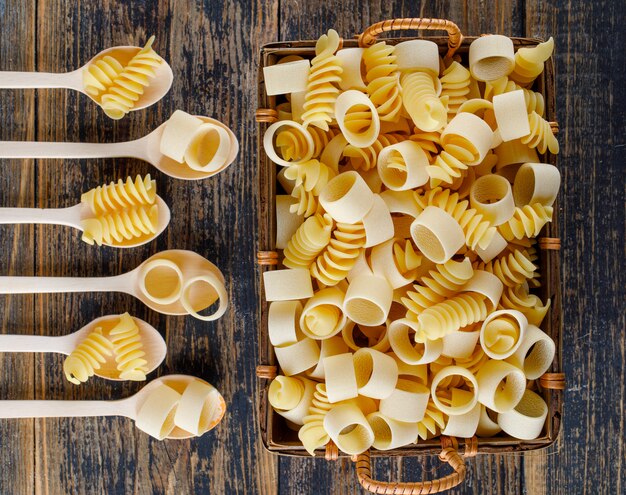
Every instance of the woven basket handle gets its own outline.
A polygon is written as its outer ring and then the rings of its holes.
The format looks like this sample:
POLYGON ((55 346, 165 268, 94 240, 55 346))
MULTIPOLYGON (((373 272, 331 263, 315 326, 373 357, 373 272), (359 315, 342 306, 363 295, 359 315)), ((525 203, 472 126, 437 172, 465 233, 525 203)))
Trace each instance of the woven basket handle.
POLYGON ((460 46, 463 39, 463 36, 459 28, 454 22, 443 19, 419 18, 405 18, 382 21, 374 24, 365 29, 362 34, 357 36, 359 46, 364 48, 373 45, 380 34, 384 32, 396 30, 422 29, 433 30, 446 30, 449 36, 448 43, 448 51, 445 57, 450 58, 460 46))
POLYGON ((371 474, 371 460, 369 450, 356 456, 356 464, 357 478, 364 489, 374 493, 391 495, 396 494, 410 495, 433 494, 448 490, 453 487, 459 484, 464 480, 466 473, 466 468, 465 461, 455 448, 448 447, 443 449, 439 456, 440 460, 447 463, 453 468, 455 472, 442 478, 430 481, 412 482, 385 482, 372 479, 371 474))

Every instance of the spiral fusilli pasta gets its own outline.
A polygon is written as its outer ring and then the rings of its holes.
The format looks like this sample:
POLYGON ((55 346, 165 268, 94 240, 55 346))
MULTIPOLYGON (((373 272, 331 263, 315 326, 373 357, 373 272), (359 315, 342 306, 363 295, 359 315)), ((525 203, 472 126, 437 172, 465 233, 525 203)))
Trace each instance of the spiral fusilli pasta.
POLYGON ((139 330, 133 319, 127 312, 121 315, 119 323, 109 331, 109 339, 113 346, 113 350, 118 369, 120 373, 119 377, 123 380, 144 381, 146 378, 147 366, 148 362, 145 358, 146 353, 143 349, 143 345, 139 330))
POLYGON ((147 205, 153 205, 156 200, 156 181, 151 179, 150 175, 148 174, 143 178, 138 174, 133 182, 130 176, 125 181, 120 179, 117 183, 113 182, 92 189, 87 192, 82 194, 81 201, 87 204, 95 215, 100 215, 115 212, 132 206, 147 205))
POLYGON ((326 131, 314 126, 305 127, 303 132, 308 132, 313 140, 314 146, 313 151, 309 150, 309 145, 302 133, 303 131, 299 128, 287 128, 279 132, 276 137, 276 147, 280 150, 283 160, 297 162, 301 161, 307 156, 314 158, 318 158, 328 143, 336 135, 336 130, 331 128, 326 131))
POLYGON ((449 67, 445 69, 440 79, 442 87, 441 96, 448 98, 447 105, 448 121, 452 119, 456 114, 461 105, 465 102, 470 91, 470 80, 471 76, 470 71, 457 62, 452 62, 449 67))
POLYGON ((83 231, 82 240, 89 244, 123 245, 128 241, 137 241, 143 237, 155 234, 158 226, 158 205, 139 205, 116 212, 82 220, 81 224, 83 231))
POLYGON ((541 299, 537 295, 529 293, 528 285, 524 284, 513 287, 506 287, 503 292, 499 307, 502 309, 513 309, 519 311, 526 316, 531 325, 540 326, 550 307, 551 303, 550 299, 544 304, 541 299))
POLYGON ((334 103, 339 93, 337 85, 341 79, 342 68, 340 60, 335 54, 340 44, 340 39, 338 33, 331 29, 327 35, 323 35, 318 39, 315 50, 316 55, 311 63, 302 119, 304 126, 312 125, 327 131, 334 114, 334 103))
POLYGON ((443 429, 445 428, 448 416, 437 407, 431 399, 429 399, 424 418, 418 422, 418 437, 423 440, 426 440, 434 437, 440 434, 443 429))
POLYGON ((502 281, 505 286, 514 287, 530 279, 533 279, 537 268, 531 259, 530 255, 526 250, 516 249, 504 255, 487 263, 481 262, 475 263, 475 269, 479 270, 483 270, 494 274, 502 281))
POLYGON ((102 364, 106 362, 107 358, 113 354, 113 345, 104 334, 101 327, 97 327, 94 331, 89 334, 71 353, 65 360, 63 366, 64 372, 67 380, 77 385, 88 380, 92 376, 94 375, 96 370, 100 369, 102 364))
POLYGON ((391 133, 389 134, 380 134, 375 142, 370 146, 364 148, 360 148, 349 144, 343 149, 343 155, 349 158, 351 166, 356 170, 368 171, 376 167, 378 155, 383 148, 399 142, 405 138, 398 134, 391 133))
POLYGON ((285 258, 283 263, 286 267, 293 268, 304 268, 308 269, 319 253, 323 251, 330 241, 334 223, 329 214, 318 214, 308 218, 304 222, 298 229, 288 244, 284 252, 285 258))
POLYGON ((346 224, 337 222, 336 228, 333 232, 330 242, 326 249, 317 258, 311 268, 311 276, 326 286, 334 286, 345 278, 354 266, 358 257, 365 245, 365 231, 362 223, 352 224, 346 224))
POLYGON ((395 63, 396 58, 393 54, 395 48, 391 45, 387 45, 384 41, 375 44, 365 49, 363 53, 363 60, 366 70, 365 78, 367 83, 367 92, 379 115, 381 121, 396 121, 399 117, 402 106, 402 99, 400 94, 398 65, 395 63))
MULTIPOLYGON (((447 122, 447 113, 446 106, 442 100, 437 95, 434 84, 433 77, 425 72, 417 71, 402 75, 400 80, 402 91, 402 100, 405 108, 417 128, 426 132, 431 132, 440 130, 447 122)), ((447 103, 447 97, 444 97, 445 102, 447 103)))
POLYGON ((523 144, 527 144, 531 148, 537 148, 538 151, 543 154, 548 150, 553 154, 558 154, 559 150, 559 143, 552 131, 550 124, 542 117, 538 113, 533 111, 529 116, 530 134, 520 139, 523 144))
POLYGON ((106 71, 103 64, 97 65, 91 71, 91 66, 87 68, 86 75, 86 89, 101 105, 106 114, 113 119, 120 119, 133 109, 136 103, 144 92, 144 88, 150 85, 150 79, 155 77, 155 68, 162 64, 164 60, 151 48, 155 38, 153 35, 141 50, 119 72, 119 63, 113 65, 110 60, 106 60, 106 71), (115 74, 114 78, 110 77, 115 74))
POLYGON ((539 203, 532 204, 521 207, 516 207, 513 217, 508 221, 498 227, 499 232, 505 239, 509 241, 513 239, 522 239, 526 237, 536 237, 546 223, 552 220, 553 207, 549 206, 545 206, 539 203))
POLYGON ((554 47, 554 41, 552 37, 550 39, 533 47, 528 47, 520 48, 515 55, 515 67, 509 78, 521 85, 526 86, 530 85, 544 69, 544 63, 551 57, 554 47))
POLYGON ((329 403, 326 391, 326 386, 323 382, 316 385, 311 407, 310 407, 308 415, 304 417, 304 423, 298 432, 298 437, 307 451, 313 456, 315 450, 325 445, 329 442, 330 438, 323 426, 324 419, 329 410, 334 406, 329 403))

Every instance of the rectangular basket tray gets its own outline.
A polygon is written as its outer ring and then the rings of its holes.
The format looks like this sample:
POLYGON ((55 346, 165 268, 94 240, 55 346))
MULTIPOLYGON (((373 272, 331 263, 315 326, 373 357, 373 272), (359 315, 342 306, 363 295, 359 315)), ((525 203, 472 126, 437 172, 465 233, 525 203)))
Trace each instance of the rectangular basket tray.
MULTIPOLYGON (((560 253, 558 249, 545 249, 538 245, 540 270, 542 283, 539 294, 543 301, 550 297, 551 306, 541 326, 543 331, 556 342, 556 355, 549 373, 559 373, 561 369, 561 304, 560 281, 560 253)), ((275 251, 276 228, 275 201, 277 186, 276 176, 278 167, 265 154, 262 143, 263 135, 269 124, 260 121, 258 132, 259 189, 260 197, 258 212, 259 236, 259 251, 275 251)), ((524 441, 505 436, 478 439, 478 453, 496 453, 517 452, 544 448, 555 442, 560 429, 562 410, 562 391, 538 387, 548 406, 548 417, 544 435, 534 440, 524 441)), ((270 380, 263 380, 261 384, 259 410, 261 436, 265 447, 271 452, 282 455, 299 456, 310 456, 299 441, 296 432, 288 428, 284 419, 273 411, 266 398, 270 380)), ((279 58, 289 55, 298 55, 310 59, 314 57, 315 40, 269 43, 261 49, 258 77, 258 109, 275 109, 276 97, 266 96, 263 78, 263 67, 275 64, 279 58)), ((277 366, 276 358, 268 336, 268 304, 265 300, 262 278, 262 272, 277 266, 259 265, 260 294, 258 320, 259 364, 277 366)), ((547 121, 556 121, 554 86, 554 65, 551 57, 546 63, 544 72, 538 78, 533 89, 543 94, 545 100, 547 121)), ((382 452, 372 449, 372 455, 397 456, 409 456, 429 454, 438 454, 442 449, 438 437, 409 446, 382 452)), ((559 238, 558 198, 554 205, 553 221, 545 226, 538 238, 559 238)), ((412 39, 428 39, 438 44, 442 57, 447 49, 448 37, 404 37, 400 38, 384 38, 387 43, 393 44, 412 39)), ((467 66, 469 46, 476 37, 466 37, 456 52, 467 66)), ((524 38, 512 38, 515 48, 537 45, 541 40, 524 38)), ((542 158, 547 163, 556 164, 556 157, 549 153, 542 158)), ((358 47, 356 40, 344 40, 344 47, 358 47)))

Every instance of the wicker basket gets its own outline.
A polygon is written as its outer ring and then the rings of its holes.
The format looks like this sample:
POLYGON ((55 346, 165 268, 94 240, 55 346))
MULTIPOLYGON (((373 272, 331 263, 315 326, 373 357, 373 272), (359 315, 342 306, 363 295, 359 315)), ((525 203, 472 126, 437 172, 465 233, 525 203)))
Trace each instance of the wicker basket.
MULTIPOLYGON (((373 455, 406 456, 439 454, 441 460, 451 465, 453 473, 438 480, 409 483, 384 482, 372 480, 369 451, 354 457, 358 479, 363 487, 376 493, 434 493, 448 489, 460 483, 466 474, 464 458, 480 453, 496 453, 519 452, 544 448, 556 441, 560 428, 563 401, 564 375, 561 371, 561 311, 558 203, 555 203, 553 222, 546 224, 539 237, 540 267, 542 279, 540 294, 543 301, 551 297, 552 305, 541 327, 556 342, 556 355, 550 371, 536 381, 536 388, 546 401, 549 410, 544 436, 530 441, 522 441, 506 436, 487 438, 460 439, 441 437, 385 452, 372 451, 373 455)), ((263 134, 269 124, 276 121, 276 97, 266 97, 262 67, 275 64, 278 58, 288 55, 299 55, 311 59, 314 55, 315 41, 273 42, 262 48, 260 57, 257 119, 259 123, 258 144, 260 186, 258 264, 261 272, 279 267, 282 254, 275 249, 276 226, 275 215, 276 178, 277 168, 265 155, 262 145, 263 134)), ((267 400, 269 381, 277 375, 276 359, 268 335, 268 306, 261 282, 259 321, 260 366, 256 369, 258 377, 263 380, 260 396, 260 426, 262 439, 268 451, 282 455, 309 456, 294 432, 288 428, 283 418, 274 413, 267 400)), ((437 19, 397 19, 378 23, 369 27, 354 40, 344 40, 343 47, 369 46, 375 42, 378 35, 386 31, 413 29, 446 30, 449 37, 425 37, 438 45, 442 56, 463 59, 466 63, 470 44, 476 37, 464 38, 456 25, 450 21, 437 19)), ((555 121, 554 66, 551 58, 546 62, 543 74, 536 80, 534 89, 544 95, 546 106, 546 118, 550 121, 553 132, 559 132, 555 121)), ((524 38, 512 38, 515 48, 537 45, 541 40, 524 38)), ((328 460, 336 460, 340 454, 331 440, 323 453, 328 460)), ((555 156, 548 154, 542 160, 556 166, 555 156)), ((413 38, 391 38, 384 41, 393 44, 413 38)))

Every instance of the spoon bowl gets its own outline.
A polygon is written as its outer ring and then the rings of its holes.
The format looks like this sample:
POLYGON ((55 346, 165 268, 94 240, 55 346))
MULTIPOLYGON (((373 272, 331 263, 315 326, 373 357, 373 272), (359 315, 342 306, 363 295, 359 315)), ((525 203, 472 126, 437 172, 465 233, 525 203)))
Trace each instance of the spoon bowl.
MULTIPOLYGON (((126 400, 133 400, 134 406, 134 418, 135 420, 141 408, 150 395, 158 388, 162 385, 168 386, 182 394, 190 383, 195 381, 199 381, 211 387, 209 383, 199 378, 187 375, 176 374, 174 375, 167 375, 154 379, 133 396, 126 400)), ((214 401, 214 407, 210 408, 207 412, 210 416, 208 420, 209 425, 207 432, 215 427, 222 419, 226 410, 226 405, 223 396, 214 388, 210 399, 214 401)), ((194 437, 195 435, 176 426, 165 438, 170 439, 185 439, 194 437)))
MULTIPOLYGON (((135 103, 131 111, 137 111, 148 107, 161 100, 169 91, 173 82, 173 72, 166 60, 162 58, 162 63, 154 69, 155 77, 150 79, 150 84, 145 88, 143 93, 135 103)), ((124 67, 143 48, 132 46, 115 46, 102 51, 95 56, 86 64, 75 72, 80 76, 80 86, 75 88, 82 93, 86 95, 99 106, 100 102, 95 99, 85 91, 82 79, 82 74, 90 65, 106 56, 111 56, 117 59, 124 67)))
MULTIPOLYGON (((148 369, 145 374, 151 373, 164 361, 167 351, 167 347, 164 339, 157 329, 143 320, 136 317, 132 316, 134 323, 138 326, 140 340, 142 344, 142 349, 145 353, 144 358, 147 362, 146 366, 148 369)), ((103 333, 107 334, 119 321, 120 315, 108 315, 96 319, 83 327, 72 335, 76 337, 77 345, 98 327, 102 328, 103 333)), ((106 360, 99 369, 95 370, 95 375, 105 379, 116 381, 124 381, 119 376, 119 371, 114 356, 106 356, 106 360)))

